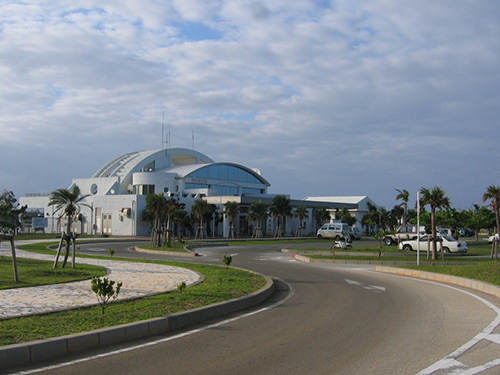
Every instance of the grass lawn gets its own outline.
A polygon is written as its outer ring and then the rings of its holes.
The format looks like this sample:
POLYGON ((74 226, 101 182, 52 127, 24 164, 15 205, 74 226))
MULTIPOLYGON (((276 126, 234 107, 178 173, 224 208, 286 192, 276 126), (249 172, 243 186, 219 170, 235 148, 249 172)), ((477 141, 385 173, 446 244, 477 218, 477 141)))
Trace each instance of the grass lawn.
POLYGON ((477 263, 478 264, 462 265, 441 265, 437 263, 432 265, 410 266, 402 266, 402 268, 408 268, 431 272, 446 274, 487 282, 493 284, 500 285, 500 262, 495 260, 490 260, 477 263))
MULTIPOLYGON (((493 260, 489 257, 491 253, 491 245, 484 241, 472 241, 468 243, 468 253, 461 255, 449 255, 444 258, 446 263, 454 262, 462 264, 453 265, 444 264, 440 259, 433 261, 431 265, 407 265, 398 267, 415 269, 458 276, 482 281, 494 284, 500 285, 500 261, 493 260), (464 262, 470 263, 468 264, 463 264, 464 262)), ((315 255, 313 251, 322 251, 330 249, 318 248, 301 248, 300 250, 312 251, 307 256, 317 259, 329 259, 383 261, 411 261, 416 263, 416 252, 408 252, 398 251, 396 246, 383 246, 382 251, 383 256, 379 258, 376 256, 370 256, 342 255, 343 250, 339 249, 335 249, 335 255, 315 255)), ((365 246, 356 247, 356 242, 354 248, 345 250, 345 252, 367 252, 378 253, 378 246, 373 246, 369 247, 365 246)), ((420 257, 421 262, 429 262, 426 258, 426 253, 421 252, 420 257)))
POLYGON ((163 251, 180 252, 189 253, 189 251, 185 248, 187 243, 183 243, 176 241, 177 242, 172 242, 171 246, 168 246, 156 247, 152 245, 148 244, 140 245, 139 247, 143 249, 152 250, 163 251))
MULTIPOLYGON (((108 307, 104 316, 99 306, 90 307, 28 317, 0 320, 0 345, 7 345, 87 331, 156 317, 160 317, 244 296, 258 290, 264 286, 266 281, 262 276, 247 271, 220 266, 191 263, 159 261, 144 262, 149 263, 156 263, 182 267, 201 273, 205 278, 202 283, 187 288, 182 292, 176 291, 129 301, 119 302, 120 297, 108 307)), ((45 252, 54 253, 46 249, 47 243, 27 245, 22 247, 45 252)), ((98 259, 117 259, 108 257, 98 259)), ((119 259, 123 261, 132 261, 125 259, 119 259)))
POLYGON ((79 264, 76 269, 72 269, 70 264, 64 268, 52 268, 53 262, 22 258, 17 258, 17 263, 19 282, 15 283, 12 261, 12 257, 0 256, 0 289, 4 289, 24 287, 69 282, 89 279, 93 276, 104 276, 107 272, 106 268, 91 265, 79 264))

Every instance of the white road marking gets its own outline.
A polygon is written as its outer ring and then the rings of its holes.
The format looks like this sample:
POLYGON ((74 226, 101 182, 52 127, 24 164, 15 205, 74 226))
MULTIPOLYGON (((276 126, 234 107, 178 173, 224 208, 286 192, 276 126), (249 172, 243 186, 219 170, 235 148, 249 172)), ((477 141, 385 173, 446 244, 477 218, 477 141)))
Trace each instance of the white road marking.
POLYGON ((93 356, 92 356, 45 367, 13 373, 10 375, 26 375, 33 374, 45 371, 69 366, 90 361, 96 359, 104 358, 113 355, 124 353, 131 351, 148 347, 167 342, 208 330, 214 328, 231 323, 238 320, 255 315, 262 312, 267 311, 284 303, 294 295, 295 291, 292 285, 287 284, 290 289, 289 295, 285 298, 271 305, 252 312, 228 319, 203 327, 172 336, 142 344, 93 356))
POLYGON ((348 284, 358 286, 363 288, 367 290, 374 291, 372 292, 379 293, 387 291, 385 287, 373 285, 365 284, 361 282, 353 280, 347 279, 344 280, 348 283, 348 284))
POLYGON ((494 367, 500 365, 500 358, 491 361, 475 367, 462 370, 453 366, 459 363, 458 358, 472 348, 483 339, 487 339, 496 342, 500 335, 492 332, 500 325, 500 308, 499 308, 485 299, 471 292, 449 285, 428 280, 421 279, 398 275, 391 275, 397 277, 403 277, 414 281, 427 283, 441 286, 463 293, 472 297, 486 305, 496 313, 496 317, 480 332, 474 337, 451 353, 436 362, 430 366, 417 373, 417 375, 430 375, 437 371, 442 375, 473 375, 478 374, 486 370, 494 367))

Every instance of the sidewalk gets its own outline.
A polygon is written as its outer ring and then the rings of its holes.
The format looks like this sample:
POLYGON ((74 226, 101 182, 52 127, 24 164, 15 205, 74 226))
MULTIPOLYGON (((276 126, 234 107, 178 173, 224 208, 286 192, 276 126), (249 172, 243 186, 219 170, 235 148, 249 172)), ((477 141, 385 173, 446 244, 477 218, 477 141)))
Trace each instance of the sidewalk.
MULTIPOLYGON (((90 279, 78 282, 12 289, 0 290, 0 319, 16 317, 49 312, 97 304, 96 295, 92 292, 90 279)), ((106 267, 109 271, 107 277, 117 282, 122 282, 123 285, 117 300, 144 296, 174 290, 182 281, 189 285, 198 282, 201 277, 198 273, 184 268, 148 263, 140 263, 121 261, 116 261, 82 258, 77 258, 77 264, 88 264, 106 267)), ((27 258, 54 261, 56 255, 49 255, 33 253, 17 249, 16 254, 18 258, 27 258)), ((0 256, 11 256, 10 243, 2 242, 0 249, 0 256)))

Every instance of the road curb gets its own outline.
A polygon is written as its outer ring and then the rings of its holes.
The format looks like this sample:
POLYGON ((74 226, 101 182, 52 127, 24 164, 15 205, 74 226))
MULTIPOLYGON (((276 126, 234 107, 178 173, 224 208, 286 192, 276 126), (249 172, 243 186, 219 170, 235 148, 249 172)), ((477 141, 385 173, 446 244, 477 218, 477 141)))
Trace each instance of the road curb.
MULTIPOLYGON (((312 258, 308 256, 295 253, 290 254, 295 259, 307 263, 320 263, 343 264, 351 264, 374 265, 387 265, 394 266, 415 265, 415 261, 402 261, 380 260, 378 258, 374 260, 365 260, 343 259, 328 259, 312 258)), ((461 265, 472 264, 469 262, 443 262, 439 264, 448 265, 461 265)), ((430 265, 435 264, 432 262, 421 262, 422 265, 430 265)))
POLYGON ((266 280, 266 285, 259 290, 245 297, 215 304, 164 317, 157 318, 76 334, 19 344, 5 346, 0 348, 0 370, 27 365, 32 365, 40 362, 54 359, 96 348, 122 343, 142 338, 168 333, 195 324, 247 309, 261 303, 271 296, 275 290, 275 283, 270 277, 262 275, 266 280))
POLYGON ((405 269, 401 268, 377 265, 373 268, 377 272, 389 273, 398 275, 418 278, 435 281, 442 282, 465 287, 483 292, 494 296, 500 299, 500 287, 496 285, 477 280, 471 279, 450 275, 436 273, 411 269, 405 269))
POLYGON ((173 256, 184 257, 190 257, 197 256, 200 255, 196 252, 182 252, 168 251, 158 250, 148 249, 142 248, 138 246, 135 246, 134 249, 136 252, 152 254, 157 254, 173 256))

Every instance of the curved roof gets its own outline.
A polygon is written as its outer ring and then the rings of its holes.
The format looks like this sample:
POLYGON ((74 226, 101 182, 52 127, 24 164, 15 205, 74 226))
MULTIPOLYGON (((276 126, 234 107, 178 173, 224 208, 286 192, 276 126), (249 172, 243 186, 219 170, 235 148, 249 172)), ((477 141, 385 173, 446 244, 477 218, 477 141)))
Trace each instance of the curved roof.
POLYGON ((169 173, 175 173, 182 177, 189 177, 189 175, 206 168, 219 165, 231 166, 242 170, 251 175, 255 178, 261 183, 267 186, 271 186, 269 182, 257 172, 251 169, 239 164, 227 162, 218 162, 199 165, 201 164, 195 165, 186 165, 167 169, 169 173))
POLYGON ((93 178, 106 177, 121 177, 122 179, 134 172, 139 171, 154 161, 156 164, 155 168, 158 169, 186 165, 213 163, 213 160, 207 156, 194 150, 179 148, 173 148, 167 149, 144 151, 131 152, 118 157, 110 161, 103 166, 92 176, 93 178))

